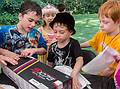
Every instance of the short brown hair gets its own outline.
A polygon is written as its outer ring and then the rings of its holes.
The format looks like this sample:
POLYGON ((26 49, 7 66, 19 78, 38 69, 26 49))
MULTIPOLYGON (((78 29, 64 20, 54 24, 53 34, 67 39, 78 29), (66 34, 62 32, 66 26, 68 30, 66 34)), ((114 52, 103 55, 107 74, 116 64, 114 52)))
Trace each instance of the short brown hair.
POLYGON ((20 12, 22 14, 27 14, 28 12, 35 11, 36 13, 36 15, 42 16, 42 11, 40 6, 35 2, 29 0, 25 0, 25 2, 21 5, 20 12))
POLYGON ((109 18, 110 18, 115 22, 119 20, 120 20, 120 1, 118 0, 109 0, 105 2, 99 9, 98 16, 101 17, 99 16, 104 16, 104 15, 109 18))

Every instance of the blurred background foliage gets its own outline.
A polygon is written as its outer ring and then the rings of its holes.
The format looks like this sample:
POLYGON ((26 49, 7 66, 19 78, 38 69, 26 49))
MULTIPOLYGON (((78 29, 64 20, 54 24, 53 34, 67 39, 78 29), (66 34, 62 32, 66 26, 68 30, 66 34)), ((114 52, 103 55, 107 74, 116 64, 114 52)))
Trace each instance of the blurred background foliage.
MULTIPOLYGON (((42 8, 49 3, 54 5, 55 6, 56 6, 61 3, 65 4, 67 12, 68 11, 72 11, 73 14, 92 14, 97 13, 99 6, 104 2, 106 1, 104 0, 33 0, 31 1, 36 1, 42 8)), ((18 20, 17 17, 19 10, 19 8, 21 4, 24 0, 0 0, 0 25, 12 25, 16 24, 18 20)))

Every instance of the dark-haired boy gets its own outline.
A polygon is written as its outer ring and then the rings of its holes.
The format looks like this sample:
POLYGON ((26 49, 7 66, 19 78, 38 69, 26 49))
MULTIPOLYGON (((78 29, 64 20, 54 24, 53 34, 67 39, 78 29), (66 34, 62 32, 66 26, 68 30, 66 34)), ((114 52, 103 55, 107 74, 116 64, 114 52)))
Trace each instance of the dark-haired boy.
POLYGON ((58 13, 54 19, 50 24, 51 27, 53 28, 55 36, 57 41, 55 43, 51 44, 51 45, 48 52, 49 52, 48 55, 48 64, 53 67, 54 66, 58 66, 65 65, 69 66, 73 68, 71 75, 71 76, 73 79, 73 89, 80 89, 80 83, 78 79, 78 75, 83 64, 83 59, 81 49, 79 45, 79 42, 71 37, 71 35, 75 34, 75 30, 74 28, 75 24, 75 20, 74 20, 73 16, 68 13, 58 13))
POLYGON ((34 57, 37 57, 36 53, 37 54, 41 54, 41 55, 46 53, 46 44, 42 37, 42 36, 38 30, 34 29, 34 28, 36 24, 39 20, 40 19, 42 14, 41 9, 41 8, 36 2, 30 1, 25 1, 21 6, 20 11, 18 17, 19 21, 17 25, 15 26, 10 27, 12 28, 6 28, 3 26, 1 26, 0 35, 0 47, 8 50, 18 54, 24 57, 28 56, 32 56, 34 53, 34 57))
MULTIPOLYGON (((18 17, 19 21, 17 25, 15 26, 1 26, 0 29, 0 49, 1 57, 0 62, 5 65, 7 65, 7 62, 9 62, 14 65, 17 64, 17 60, 20 59, 19 56, 24 56, 22 57, 31 56, 34 54, 34 57, 37 57, 37 54, 41 54, 41 55, 46 53, 46 44, 41 35, 40 32, 35 29, 33 29, 36 24, 41 17, 42 14, 41 9, 41 7, 35 2, 26 0, 21 6, 20 11, 18 17), (2 49, 6 49, 5 51, 2 49), (6 58, 8 59, 3 59, 6 58)), ((12 81, 11 81, 3 74, 1 74, 0 77, 0 83, 3 84, 3 83, 13 85, 16 87, 16 85, 14 85, 12 81)), ((4 86, 4 89, 8 89, 8 86, 9 88, 10 89, 14 89, 11 87, 6 85, 0 85, 2 87, 4 86)))

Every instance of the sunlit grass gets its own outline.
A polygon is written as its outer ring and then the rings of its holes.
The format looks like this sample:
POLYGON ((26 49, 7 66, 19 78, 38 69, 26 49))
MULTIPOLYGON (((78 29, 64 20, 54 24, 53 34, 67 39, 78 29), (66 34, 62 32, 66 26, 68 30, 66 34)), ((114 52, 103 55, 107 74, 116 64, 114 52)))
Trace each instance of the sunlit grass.
POLYGON ((99 29, 99 24, 97 16, 97 14, 85 14, 81 15, 82 14, 78 15, 74 15, 76 26, 75 24, 76 34, 72 36, 80 42, 83 42, 89 40, 91 37, 92 39, 92 37, 99 29))

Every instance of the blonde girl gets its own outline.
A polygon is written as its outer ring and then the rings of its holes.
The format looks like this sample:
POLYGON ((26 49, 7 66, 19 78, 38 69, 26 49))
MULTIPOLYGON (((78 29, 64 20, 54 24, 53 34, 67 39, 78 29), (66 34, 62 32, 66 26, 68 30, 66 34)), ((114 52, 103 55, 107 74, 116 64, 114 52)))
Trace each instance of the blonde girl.
MULTIPOLYGON (((49 4, 43 8, 42 11, 42 18, 44 22, 42 26, 38 28, 38 29, 42 35, 46 43, 48 48, 49 48, 50 44, 56 41, 53 30, 52 29, 49 25, 49 24, 54 18, 58 12, 58 9, 57 9, 52 5, 49 4)), ((38 58, 39 58, 41 62, 46 63, 47 55, 47 54, 43 56, 39 56, 38 58)))

